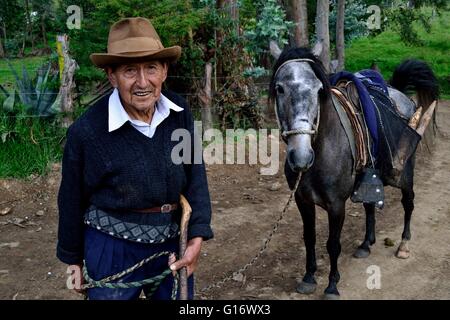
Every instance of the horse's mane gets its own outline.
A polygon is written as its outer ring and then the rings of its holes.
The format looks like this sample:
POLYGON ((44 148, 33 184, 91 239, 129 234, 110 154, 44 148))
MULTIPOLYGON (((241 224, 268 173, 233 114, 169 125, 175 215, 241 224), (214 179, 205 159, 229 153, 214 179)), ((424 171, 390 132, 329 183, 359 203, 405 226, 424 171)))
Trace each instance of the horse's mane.
POLYGON ((319 96, 322 103, 330 98, 331 88, 328 76, 323 65, 319 59, 315 56, 309 48, 297 48, 285 48, 280 55, 273 68, 269 91, 269 98, 272 102, 276 96, 275 83, 275 74, 278 69, 284 62, 295 59, 309 59, 315 62, 313 63, 309 62, 309 64, 318 79, 322 82, 323 88, 319 92, 319 96))

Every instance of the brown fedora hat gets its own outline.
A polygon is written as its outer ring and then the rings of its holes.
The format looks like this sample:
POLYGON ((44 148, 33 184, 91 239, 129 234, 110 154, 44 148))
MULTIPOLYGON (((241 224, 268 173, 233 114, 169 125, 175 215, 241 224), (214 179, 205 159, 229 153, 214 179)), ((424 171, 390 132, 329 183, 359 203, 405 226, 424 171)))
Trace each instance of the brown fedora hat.
POLYGON ((110 29, 108 41, 107 53, 94 53, 89 56, 91 60, 97 67, 104 68, 107 66, 129 62, 161 59, 168 60, 173 62, 179 59, 181 55, 181 46, 175 46, 164 48, 156 31, 149 20, 141 17, 134 18, 125 18, 115 23, 110 29))

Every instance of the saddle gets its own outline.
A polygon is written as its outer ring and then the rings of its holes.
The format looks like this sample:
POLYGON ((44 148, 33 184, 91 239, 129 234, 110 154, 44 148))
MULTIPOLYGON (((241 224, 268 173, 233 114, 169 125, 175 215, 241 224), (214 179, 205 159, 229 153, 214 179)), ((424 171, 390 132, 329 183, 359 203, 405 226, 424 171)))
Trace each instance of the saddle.
POLYGON ((384 205, 384 192, 383 183, 380 176, 379 171, 375 169, 373 161, 369 161, 371 143, 372 143, 365 120, 357 89, 352 81, 343 80, 339 82, 332 89, 332 94, 333 102, 338 113, 342 124, 348 137, 354 161, 354 170, 356 177, 351 198, 352 202, 370 203, 381 209, 384 205), (344 109, 345 115, 341 114, 344 109))
POLYGON ((341 120, 348 136, 350 136, 350 143, 354 145, 356 149, 351 153, 354 153, 354 168, 356 172, 360 172, 369 163, 369 153, 371 141, 365 121, 357 90, 353 82, 344 80, 337 83, 337 85, 332 88, 333 100, 334 103, 339 105, 345 112, 350 123, 350 127, 341 120), (351 130, 353 134, 351 136, 347 133, 351 130))
POLYGON ((354 161, 354 172, 356 176, 353 194, 351 198, 353 202, 373 203, 377 208, 382 208, 384 203, 384 196, 383 187, 384 183, 400 187, 403 176, 403 170, 406 163, 414 153, 421 137, 415 129, 416 118, 420 117, 420 109, 409 119, 402 115, 395 103, 388 95, 388 89, 380 74, 370 70, 366 70, 355 74, 343 72, 332 76, 332 96, 333 104, 339 116, 340 121, 348 138, 354 161))

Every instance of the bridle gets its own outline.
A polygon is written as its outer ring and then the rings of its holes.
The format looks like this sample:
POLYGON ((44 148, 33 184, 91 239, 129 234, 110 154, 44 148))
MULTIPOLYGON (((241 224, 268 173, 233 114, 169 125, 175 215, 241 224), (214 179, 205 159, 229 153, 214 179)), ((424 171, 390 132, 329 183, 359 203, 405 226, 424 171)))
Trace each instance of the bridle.
MULTIPOLYGON (((284 140, 286 140, 291 136, 295 135, 304 134, 310 135, 316 137, 319 128, 320 118, 320 103, 319 103, 317 115, 316 119, 316 123, 312 125, 312 129, 299 129, 287 130, 283 131, 279 117, 277 108, 275 108, 275 112, 279 128, 282 130, 281 135, 284 140)), ((293 62, 308 62, 315 63, 313 60, 309 59, 291 59, 293 60, 288 60, 281 64, 276 71, 274 75, 274 79, 275 79, 280 69, 286 65, 293 62)))

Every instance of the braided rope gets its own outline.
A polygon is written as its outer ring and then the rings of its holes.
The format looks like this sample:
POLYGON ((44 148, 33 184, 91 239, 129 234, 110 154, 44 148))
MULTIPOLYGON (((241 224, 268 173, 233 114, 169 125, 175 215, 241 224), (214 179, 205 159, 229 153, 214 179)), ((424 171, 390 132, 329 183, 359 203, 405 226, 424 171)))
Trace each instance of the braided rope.
MULTIPOLYGON (((128 282, 120 282, 110 283, 113 281, 119 279, 141 267, 145 264, 164 255, 169 255, 173 252, 163 251, 144 259, 127 269, 116 274, 106 277, 100 280, 93 280, 89 275, 87 271, 86 265, 84 262, 83 271, 83 277, 87 283, 82 285, 81 289, 88 289, 97 287, 100 288, 107 288, 114 289, 118 288, 125 289, 139 287, 146 285, 151 285, 149 292, 152 296, 163 280, 172 272, 169 268, 165 270, 160 274, 143 280, 128 282)), ((174 276, 174 282, 171 296, 172 300, 176 300, 178 288, 179 276, 177 272, 174 276)))
POLYGON ((297 58, 299 59, 294 59, 288 60, 281 64, 276 71, 274 75, 274 79, 275 78, 281 68, 285 66, 287 64, 294 62, 305 62, 316 63, 313 60, 304 58, 297 58))
POLYGON ((316 130, 306 129, 294 129, 296 130, 291 130, 282 132, 282 136, 285 138, 287 138, 292 135, 303 134, 314 135, 316 132, 316 130))

